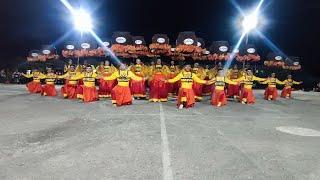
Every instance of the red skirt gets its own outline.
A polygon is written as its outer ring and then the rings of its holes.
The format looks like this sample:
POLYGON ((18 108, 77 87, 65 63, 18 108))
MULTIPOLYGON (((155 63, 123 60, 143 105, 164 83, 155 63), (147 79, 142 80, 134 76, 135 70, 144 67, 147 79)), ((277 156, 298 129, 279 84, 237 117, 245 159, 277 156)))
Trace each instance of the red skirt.
POLYGON ((32 82, 27 83, 27 85, 26 85, 29 92, 30 93, 41 93, 42 89, 41 84, 40 82, 30 81, 32 82))
MULTIPOLYGON (((169 94, 174 95, 179 93, 180 83, 180 81, 178 81, 174 83, 168 83, 167 86, 167 90, 169 94)), ((168 78, 168 79, 172 79, 177 75, 175 74, 170 74, 168 78)))
POLYGON ((281 97, 284 98, 291 97, 292 89, 293 88, 288 88, 284 87, 281 93, 281 97))
POLYGON ((181 88, 179 90, 178 96, 178 100, 177 104, 178 108, 181 104, 184 104, 186 108, 193 107, 195 103, 195 97, 193 89, 189 89, 181 88))
POLYGON ((272 100, 276 100, 278 96, 277 88, 275 87, 267 87, 264 93, 264 97, 267 101, 268 100, 269 96, 272 96, 272 100))
POLYGON ((227 100, 226 95, 224 90, 218 90, 216 88, 212 94, 211 99, 211 104, 215 106, 219 106, 218 105, 220 101, 221 105, 222 106, 227 104, 227 100))
POLYGON ((77 92, 76 94, 77 85, 67 84, 66 84, 62 87, 61 88, 61 93, 64 98, 73 99, 77 98, 77 92))
POLYGON ((238 85, 228 84, 227 96, 229 97, 238 96, 240 95, 240 85, 238 85))
POLYGON ((153 102, 166 101, 167 101, 168 95, 167 87, 166 83, 161 80, 166 78, 165 77, 165 76, 161 74, 157 74, 155 75, 154 75, 153 79, 150 83, 150 92, 149 101, 153 102))
MULTIPOLYGON (((211 95, 213 86, 212 84, 210 85, 201 85, 203 86, 202 91, 202 95, 209 96, 207 95, 211 95)), ((206 76, 205 80, 209 80, 208 76, 207 78, 206 76)))
POLYGON ((56 92, 55 85, 53 84, 46 84, 42 86, 42 88, 41 95, 46 96, 56 96, 57 93, 56 92))
POLYGON ((99 81, 99 89, 98 91, 99 97, 104 98, 111 97, 111 93, 112 89, 116 86, 116 80, 105 80, 101 78, 99 81))
POLYGON ((255 97, 253 93, 253 90, 252 89, 242 88, 241 94, 240 97, 240 101, 244 101, 242 100, 246 99, 245 103, 246 102, 248 104, 254 104, 255 102, 255 97))
POLYGON ((195 95, 196 100, 197 99, 202 99, 202 95, 203 85, 199 83, 195 82, 194 82, 192 87, 195 95))
POLYGON ((146 97, 146 86, 145 81, 139 81, 131 80, 130 85, 131 92, 134 97, 146 97))
POLYGON ((83 101, 86 102, 92 102, 98 100, 98 91, 97 91, 95 86, 93 87, 87 87, 83 85, 82 84, 83 95, 82 93, 83 101))
POLYGON ((132 97, 130 89, 128 86, 122 86, 116 85, 112 90, 111 96, 112 98, 112 103, 118 105, 116 106, 128 105, 132 104, 132 97))

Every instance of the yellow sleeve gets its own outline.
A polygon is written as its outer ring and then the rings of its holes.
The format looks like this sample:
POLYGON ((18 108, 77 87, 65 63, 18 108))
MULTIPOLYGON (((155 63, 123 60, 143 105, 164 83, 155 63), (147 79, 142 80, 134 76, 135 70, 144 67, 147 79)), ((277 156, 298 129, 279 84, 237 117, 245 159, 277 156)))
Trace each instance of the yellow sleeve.
POLYGON ((129 71, 128 74, 128 76, 132 79, 136 81, 140 81, 144 79, 143 78, 135 75, 132 71, 129 71))
POLYGON ((256 81, 266 81, 266 79, 254 76, 253 75, 253 80, 256 81))
POLYGON ((173 79, 169 79, 168 82, 170 83, 174 83, 178 81, 183 77, 182 72, 180 73, 175 77, 173 79))
POLYGON ((276 83, 282 85, 286 84, 285 83, 277 79, 276 78, 276 83))
POLYGON ((225 77, 225 81, 226 83, 234 85, 238 84, 238 82, 230 80, 228 77, 225 77))
POLYGON ((40 73, 39 78, 41 79, 45 79, 47 76, 44 74, 40 73))
POLYGON ((201 79, 195 74, 194 75, 193 73, 192 78, 195 82, 202 84, 205 84, 207 81, 201 79))
POLYGON ((268 79, 267 79, 264 81, 259 83, 264 84, 268 84, 270 80, 268 79))
POLYGON ((296 85, 298 85, 302 83, 302 82, 293 81, 292 83, 296 85))
POLYGON ((32 78, 34 76, 31 74, 26 74, 22 73, 23 76, 27 78, 32 78))
POLYGON ((58 79, 64 79, 69 76, 69 73, 65 73, 64 75, 57 76, 58 79))
POLYGON ((112 75, 107 77, 108 76, 103 77, 104 80, 114 80, 118 78, 119 76, 119 74, 116 70, 112 75))

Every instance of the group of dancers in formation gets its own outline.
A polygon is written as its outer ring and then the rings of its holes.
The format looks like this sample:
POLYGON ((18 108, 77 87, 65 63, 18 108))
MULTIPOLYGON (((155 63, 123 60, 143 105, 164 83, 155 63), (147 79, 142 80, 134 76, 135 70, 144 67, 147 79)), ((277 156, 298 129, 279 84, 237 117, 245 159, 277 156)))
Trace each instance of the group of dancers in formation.
POLYGON ((32 72, 22 75, 28 78, 33 78, 33 80, 27 84, 27 88, 30 93, 40 93, 44 96, 56 96, 55 80, 60 79, 65 79, 65 84, 61 89, 62 96, 67 99, 80 99, 84 102, 89 102, 96 101, 103 98, 111 98, 112 102, 115 106, 130 105, 134 99, 149 99, 150 102, 163 102, 167 101, 169 96, 177 96, 177 105, 179 109, 193 107, 196 101, 201 101, 203 96, 207 95, 211 95, 211 105, 219 107, 227 104, 227 97, 233 98, 244 104, 251 104, 255 103, 255 98, 252 88, 255 81, 267 85, 264 95, 265 100, 276 100, 278 96, 276 85, 285 85, 280 96, 284 98, 291 98, 292 85, 303 83, 294 81, 290 74, 284 82, 277 79, 275 73, 272 73, 270 77, 264 78, 256 77, 250 69, 239 70, 236 66, 228 70, 216 67, 210 69, 208 65, 202 68, 197 62, 192 66, 187 64, 181 69, 173 61, 168 65, 164 65, 160 59, 148 66, 143 64, 140 59, 136 59, 136 63, 129 66, 122 64, 117 68, 108 61, 101 62, 99 66, 95 67, 86 62, 82 65, 74 65, 71 60, 65 67, 65 74, 60 76, 55 74, 52 68, 48 68, 45 75, 35 68, 32 72), (45 84, 41 85, 41 79, 45 79, 45 84), (98 90, 96 87, 96 79, 99 83, 98 90), (147 87, 149 87, 149 94, 147 98, 147 87))

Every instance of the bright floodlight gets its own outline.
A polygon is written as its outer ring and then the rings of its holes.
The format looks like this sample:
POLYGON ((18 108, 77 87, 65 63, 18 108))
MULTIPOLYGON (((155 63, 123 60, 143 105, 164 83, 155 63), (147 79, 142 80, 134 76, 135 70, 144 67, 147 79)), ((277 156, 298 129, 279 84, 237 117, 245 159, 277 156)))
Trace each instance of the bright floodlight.
POLYGON ((74 21, 74 25, 76 29, 82 32, 86 32, 92 30, 92 26, 93 27, 91 18, 90 14, 86 12, 83 10, 77 10, 79 11, 75 11, 73 15, 74 21))
POLYGON ((258 18, 257 14, 253 13, 249 15, 244 17, 242 24, 243 29, 245 33, 247 33, 256 28, 258 24, 258 18))

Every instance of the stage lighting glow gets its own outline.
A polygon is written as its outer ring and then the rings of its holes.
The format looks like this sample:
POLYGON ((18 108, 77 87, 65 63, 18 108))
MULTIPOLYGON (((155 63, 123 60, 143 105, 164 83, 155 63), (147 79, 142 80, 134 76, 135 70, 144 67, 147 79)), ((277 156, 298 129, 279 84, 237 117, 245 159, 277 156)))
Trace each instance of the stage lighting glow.
POLYGON ((74 12, 73 15, 74 25, 76 29, 82 32, 87 32, 91 30, 93 28, 92 21, 90 14, 85 11, 81 9, 79 10, 74 12))
POLYGON ((257 27, 258 23, 258 15, 256 13, 252 13, 254 14, 251 14, 247 16, 245 16, 242 22, 242 25, 244 32, 248 33, 249 32, 257 27))

